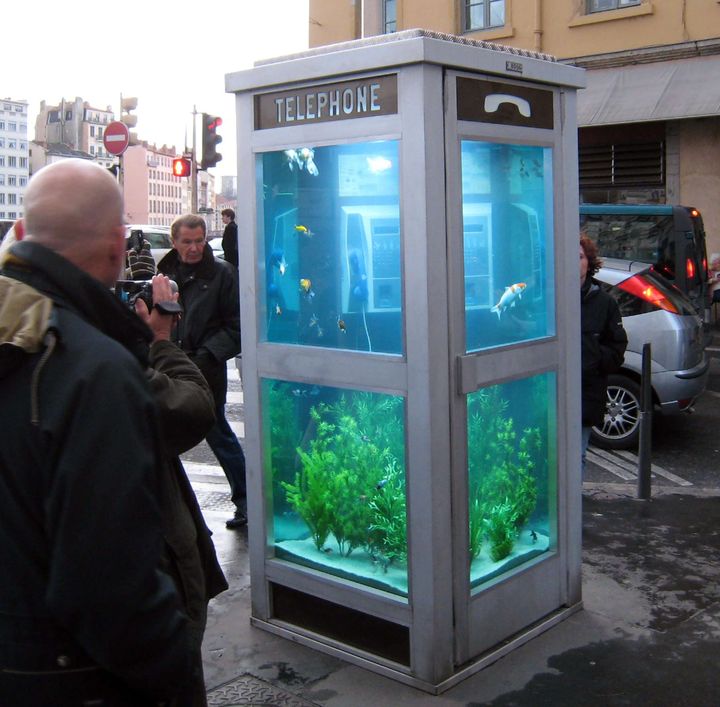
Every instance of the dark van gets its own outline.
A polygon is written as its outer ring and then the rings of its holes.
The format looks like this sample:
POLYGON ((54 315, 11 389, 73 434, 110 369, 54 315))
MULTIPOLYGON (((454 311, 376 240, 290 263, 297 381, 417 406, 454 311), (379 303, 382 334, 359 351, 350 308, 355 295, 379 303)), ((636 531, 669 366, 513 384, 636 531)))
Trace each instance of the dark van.
POLYGON ((698 313, 705 322, 709 322, 709 278, 704 226, 700 212, 692 207, 673 205, 643 204, 581 204, 580 209, 580 226, 598 245, 601 256, 652 264, 655 270, 688 296, 698 313))

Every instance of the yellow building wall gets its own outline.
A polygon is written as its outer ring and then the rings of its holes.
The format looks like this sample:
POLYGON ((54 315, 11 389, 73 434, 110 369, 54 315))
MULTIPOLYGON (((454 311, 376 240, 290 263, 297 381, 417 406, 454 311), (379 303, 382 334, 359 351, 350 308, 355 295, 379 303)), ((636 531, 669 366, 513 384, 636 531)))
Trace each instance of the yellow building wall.
MULTIPOLYGON (((720 2, 716 0, 646 0, 639 6, 590 14, 585 13, 586 0, 506 0, 506 26, 467 34, 471 38, 493 41, 510 46, 546 52, 561 58, 579 57, 646 47, 715 38, 720 36, 720 2)), ((310 47, 358 38, 360 34, 361 0, 309 0, 310 16, 310 47)), ((420 28, 456 34, 461 34, 462 0, 397 0, 398 30, 420 28)), ((366 5, 375 8, 376 15, 381 5, 380 0, 362 0, 366 5)))

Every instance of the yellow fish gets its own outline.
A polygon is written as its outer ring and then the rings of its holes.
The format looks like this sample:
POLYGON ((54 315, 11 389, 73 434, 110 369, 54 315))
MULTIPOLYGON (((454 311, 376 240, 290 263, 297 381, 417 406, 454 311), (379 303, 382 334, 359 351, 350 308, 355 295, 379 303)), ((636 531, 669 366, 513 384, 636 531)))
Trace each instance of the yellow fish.
POLYGON ((521 299, 523 293, 527 286, 526 283, 520 282, 505 288, 504 292, 497 304, 491 308, 490 312, 495 312, 500 320, 502 312, 511 307, 514 307, 516 303, 516 299, 521 299))
POLYGON ((303 292, 307 293, 310 291, 311 287, 312 284, 310 279, 304 278, 299 280, 300 287, 303 292))
POLYGON ((312 237, 314 235, 312 231, 309 230, 306 226, 302 225, 295 225, 295 231, 299 233, 308 237, 312 237))

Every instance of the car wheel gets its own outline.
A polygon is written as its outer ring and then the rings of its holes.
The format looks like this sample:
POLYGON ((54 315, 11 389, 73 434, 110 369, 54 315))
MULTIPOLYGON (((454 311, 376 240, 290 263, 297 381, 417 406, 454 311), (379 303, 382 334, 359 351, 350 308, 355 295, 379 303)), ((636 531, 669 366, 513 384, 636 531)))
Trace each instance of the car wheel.
POLYGON ((607 407, 602 427, 592 427, 591 442, 599 447, 609 449, 628 449, 637 447, 639 435, 641 394, 639 385, 633 380, 621 375, 613 374, 608 377, 607 402, 607 407))

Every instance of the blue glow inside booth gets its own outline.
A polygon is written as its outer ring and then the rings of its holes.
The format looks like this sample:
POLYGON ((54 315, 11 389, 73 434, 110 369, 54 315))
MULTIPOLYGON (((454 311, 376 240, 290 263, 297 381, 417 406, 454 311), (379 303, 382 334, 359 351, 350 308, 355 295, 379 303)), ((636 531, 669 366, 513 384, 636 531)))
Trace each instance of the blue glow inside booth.
POLYGON ((580 609, 579 318, 578 283, 576 90, 584 84, 583 71, 555 62, 551 57, 414 29, 271 60, 226 77, 226 90, 235 94, 238 126, 240 281, 253 624, 432 693, 442 691, 580 609))

